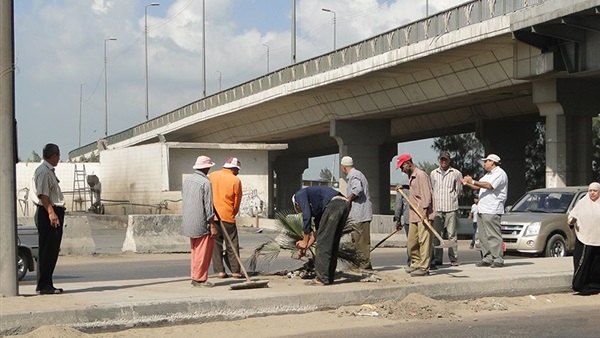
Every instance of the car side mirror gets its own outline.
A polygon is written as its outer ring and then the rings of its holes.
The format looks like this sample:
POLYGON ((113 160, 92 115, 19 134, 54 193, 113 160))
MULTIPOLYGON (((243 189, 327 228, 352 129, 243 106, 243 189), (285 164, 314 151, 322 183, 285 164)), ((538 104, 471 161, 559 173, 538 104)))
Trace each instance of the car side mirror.
POLYGON ((512 208, 514 206, 510 205, 505 207, 505 212, 509 212, 512 208))

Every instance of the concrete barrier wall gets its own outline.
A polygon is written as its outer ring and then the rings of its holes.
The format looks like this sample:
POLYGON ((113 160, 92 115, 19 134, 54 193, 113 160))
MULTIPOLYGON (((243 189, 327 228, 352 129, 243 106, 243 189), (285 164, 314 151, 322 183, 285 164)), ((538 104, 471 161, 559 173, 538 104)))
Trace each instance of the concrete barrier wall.
POLYGON ((175 252, 190 252, 190 243, 189 238, 182 235, 182 215, 129 215, 126 235, 122 250, 124 252, 148 253, 175 252))
POLYGON ((91 228, 89 220, 87 216, 66 216, 64 222, 65 226, 63 232, 63 238, 61 244, 60 255, 90 255, 95 253, 96 248, 94 240, 93 240, 91 228))
MULTIPOLYGON (((182 219, 182 215, 129 215, 125 239, 122 248, 122 252, 149 253, 182 252, 190 252, 189 238, 182 235, 182 230, 181 225, 182 219)), ((374 215, 371 225, 371 245, 373 246, 386 236, 396 229, 391 216, 387 215, 374 215)), ((389 239, 380 247, 399 247, 406 245, 406 237, 404 231, 400 231, 389 239)), ((250 227, 254 226, 256 222, 255 218, 247 217, 237 217, 236 221, 239 227, 250 227)), ((276 220, 259 218, 259 227, 269 229, 277 229, 276 220)))

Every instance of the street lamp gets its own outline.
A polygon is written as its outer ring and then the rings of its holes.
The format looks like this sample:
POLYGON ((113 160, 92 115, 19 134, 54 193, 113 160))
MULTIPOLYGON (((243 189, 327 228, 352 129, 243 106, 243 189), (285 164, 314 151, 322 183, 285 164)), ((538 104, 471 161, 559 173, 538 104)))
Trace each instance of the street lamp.
POLYGON ((145 116, 147 121, 149 118, 149 109, 148 78, 148 61, 147 38, 148 33, 147 16, 147 8, 153 6, 159 6, 159 3, 151 3, 145 6, 145 116))
POLYGON ((218 77, 219 85, 219 93, 221 90, 222 78, 222 74, 221 72, 217 70, 216 72, 219 73, 219 79, 218 77))
POLYGON ((83 86, 85 83, 86 82, 82 82, 80 85, 80 93, 79 117, 79 147, 81 147, 81 136, 82 118, 82 94, 83 86))
POLYGON ((329 9, 323 8, 322 7, 322 11, 332 13, 333 15, 333 24, 334 28, 333 41, 333 48, 335 51, 336 47, 336 15, 335 11, 329 9))
POLYGON ((203 74, 202 72, 203 80, 203 97, 206 97, 206 42, 205 35, 206 37, 205 23, 206 19, 205 10, 205 0, 203 0, 202 7, 202 11, 203 15, 202 20, 202 39, 203 61, 203 74))
POLYGON ((108 103, 107 96, 107 65, 106 46, 106 42, 109 41, 114 41, 118 39, 115 37, 109 37, 111 38, 104 39, 104 78, 105 82, 104 87, 105 109, 105 137, 107 136, 108 132, 108 114, 107 101, 108 103))
POLYGON ((269 46, 266 44, 262 44, 265 48, 266 46, 267 52, 266 54, 267 58, 267 73, 269 73, 269 46))

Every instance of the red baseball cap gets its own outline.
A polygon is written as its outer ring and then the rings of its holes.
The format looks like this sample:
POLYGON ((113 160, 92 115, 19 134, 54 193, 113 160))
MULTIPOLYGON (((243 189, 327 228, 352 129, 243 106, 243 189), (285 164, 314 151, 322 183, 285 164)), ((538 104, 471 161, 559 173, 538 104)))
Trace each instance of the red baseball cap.
POLYGON ((407 154, 403 154, 399 156, 398 155, 397 162, 396 170, 401 168, 402 165, 407 161, 412 159, 411 155, 407 154))

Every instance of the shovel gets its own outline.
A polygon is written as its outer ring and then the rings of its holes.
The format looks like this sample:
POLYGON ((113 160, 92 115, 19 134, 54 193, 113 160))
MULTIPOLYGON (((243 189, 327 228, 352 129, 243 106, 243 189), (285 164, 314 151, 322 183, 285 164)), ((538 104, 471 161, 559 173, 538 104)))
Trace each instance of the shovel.
POLYGON ((402 189, 397 190, 402 196, 409 204, 410 206, 424 222, 426 225, 432 232, 439 241, 440 245, 433 247, 438 248, 446 248, 455 247, 459 244, 457 242, 446 240, 444 240, 431 224, 428 219, 424 217, 418 209, 414 205, 402 190, 402 189))
MULTIPOLYGON (((237 261, 238 261, 246 279, 246 282, 231 285, 230 288, 231 290, 250 289, 268 287, 269 280, 264 280, 252 281, 249 276, 244 265, 235 249, 231 251, 233 251, 237 261)), ((221 230, 231 248, 233 248, 233 243, 220 217, 215 211, 215 216, 216 216, 221 228, 221 230)))
POLYGON ((383 243, 392 236, 397 233, 400 229, 397 229, 395 230, 380 241, 372 248, 370 249, 370 253, 371 252, 381 245, 383 243))

